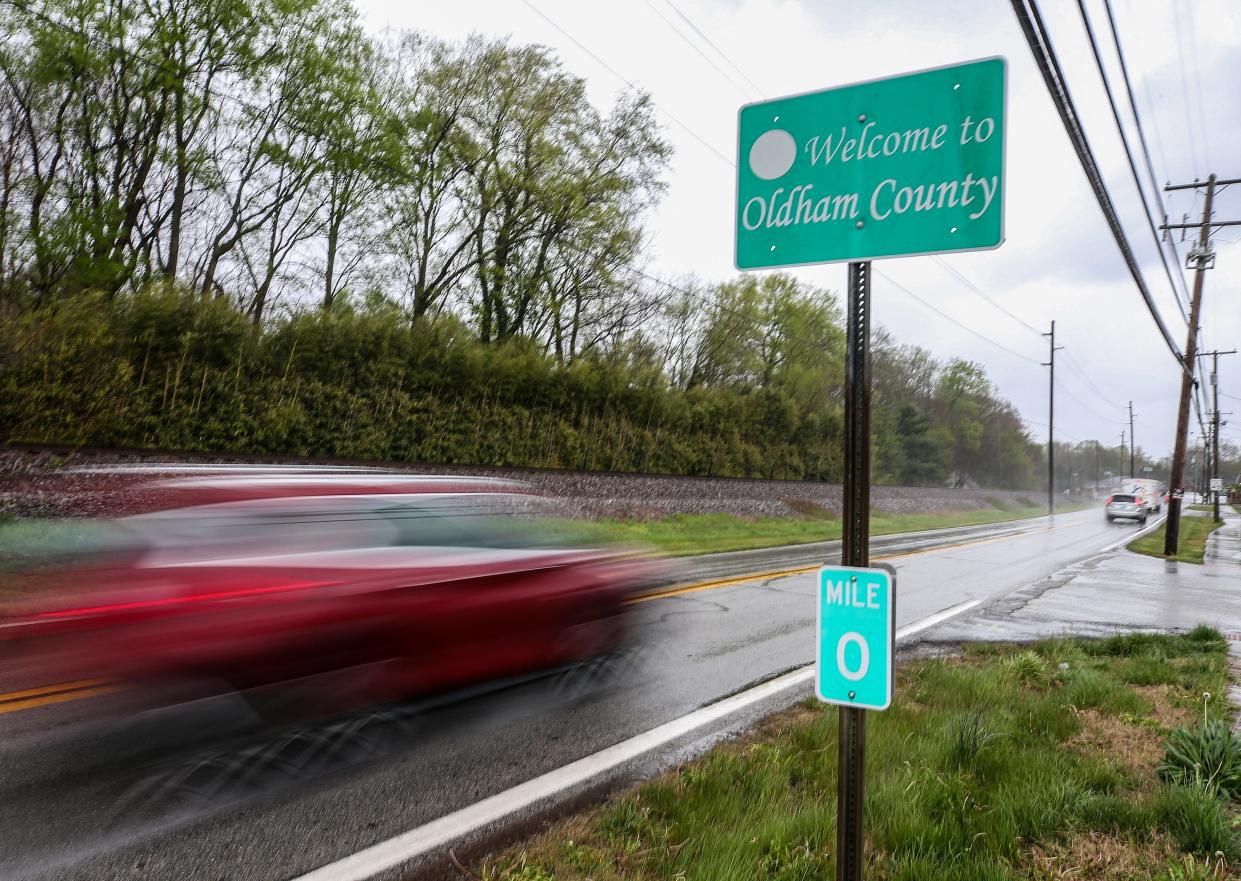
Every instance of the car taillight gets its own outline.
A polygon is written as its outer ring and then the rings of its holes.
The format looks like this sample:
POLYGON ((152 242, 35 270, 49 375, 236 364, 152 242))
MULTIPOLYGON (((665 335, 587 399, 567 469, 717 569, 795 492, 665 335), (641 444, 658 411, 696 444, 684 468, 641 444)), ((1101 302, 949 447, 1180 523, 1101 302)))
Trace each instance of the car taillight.
POLYGON ((1106 499, 1105 505, 1109 505, 1113 503, 1114 499, 1114 495, 1110 495, 1107 500, 1106 499))

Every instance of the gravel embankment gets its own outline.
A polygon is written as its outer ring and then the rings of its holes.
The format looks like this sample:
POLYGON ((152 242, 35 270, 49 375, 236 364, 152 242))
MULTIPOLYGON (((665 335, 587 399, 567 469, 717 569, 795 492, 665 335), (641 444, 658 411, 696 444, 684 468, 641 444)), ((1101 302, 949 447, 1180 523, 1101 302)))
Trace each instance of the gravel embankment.
MULTIPOLYGON (((484 476, 522 480, 542 494, 566 501, 583 517, 657 518, 673 514, 725 513, 749 517, 841 512, 841 485, 810 482, 564 471, 489 467, 380 463, 383 467, 406 472, 484 476)), ((170 455, 141 452, 70 451, 16 448, 0 450, 0 517, 103 515, 117 509, 121 494, 120 481, 105 475, 64 473, 64 468, 118 464, 295 463, 323 464, 323 460, 310 460, 287 457, 237 457, 206 455, 170 455)), ((1044 496, 1039 492, 876 485, 871 491, 873 509, 894 514, 976 510, 1010 506, 1016 511, 1024 502, 1042 505, 1044 496)))

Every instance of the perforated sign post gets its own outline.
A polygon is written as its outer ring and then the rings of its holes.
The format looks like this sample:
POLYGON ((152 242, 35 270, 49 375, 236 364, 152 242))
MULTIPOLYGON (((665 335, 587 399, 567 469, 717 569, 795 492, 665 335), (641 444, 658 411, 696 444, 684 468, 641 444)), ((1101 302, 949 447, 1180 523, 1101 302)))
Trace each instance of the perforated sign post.
POLYGON ((865 568, 828 565, 818 571, 816 694, 823 701, 849 707, 877 710, 885 710, 891 704, 894 677, 895 575, 891 567, 865 568))
POLYGON ((836 878, 840 881, 861 881, 864 858, 863 822, 866 707, 883 710, 892 698, 894 583, 883 571, 869 568, 870 405, 869 306, 871 259, 999 247, 1004 238, 1006 63, 997 57, 746 105, 739 110, 734 263, 743 271, 849 260, 844 398, 843 538, 840 567, 828 566, 819 573, 820 659, 816 690, 821 698, 839 704, 836 878))

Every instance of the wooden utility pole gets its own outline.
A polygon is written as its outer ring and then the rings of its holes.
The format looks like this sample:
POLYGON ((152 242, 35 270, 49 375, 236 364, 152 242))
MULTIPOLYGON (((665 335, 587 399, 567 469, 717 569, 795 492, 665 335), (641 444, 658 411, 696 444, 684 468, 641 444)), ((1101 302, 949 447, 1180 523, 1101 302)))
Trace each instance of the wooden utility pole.
POLYGON ((1128 401, 1129 421, 1130 457, 1130 477, 1132 481, 1137 479, 1135 459, 1136 447, 1136 437, 1134 429, 1134 417, 1132 400, 1128 401))
POLYGON ((1200 311, 1209 244, 1211 209, 1215 190, 1216 178, 1213 173, 1208 179, 1198 247, 1191 250, 1191 258, 1197 262, 1188 323, 1188 336, 1183 361, 1181 391, 1178 410, 1178 419, 1169 484, 1169 502, 1165 536, 1164 555, 1175 556, 1179 546, 1179 521, 1182 504, 1184 472, 1189 416, 1190 400, 1195 382, 1194 377, 1200 311))
POLYGON ((1182 501, 1190 400, 1195 383, 1194 376, 1197 358, 1196 348, 1205 271, 1214 267, 1214 255, 1210 243, 1210 235, 1213 228, 1241 225, 1241 220, 1212 221, 1212 205, 1217 186, 1222 187, 1241 182, 1241 178, 1219 180, 1211 173, 1206 182, 1196 181, 1188 184, 1166 185, 1165 191, 1206 188, 1203 216, 1201 223, 1162 224, 1160 229, 1167 230, 1199 228, 1199 240, 1190 250, 1187 260, 1193 262, 1195 270, 1194 286, 1191 298, 1187 346, 1183 357, 1182 383, 1174 450, 1169 485, 1170 494, 1164 552, 1167 557, 1177 554, 1179 539, 1179 523, 1182 501))
MULTIPOLYGON (((1213 412, 1211 434, 1212 438, 1208 463, 1210 478, 1219 478, 1220 418, 1218 380, 1218 359, 1220 355, 1236 354, 1237 350, 1229 350, 1225 351, 1216 350, 1209 352, 1200 353, 1199 357, 1212 357, 1212 371, 1210 377, 1213 393, 1213 412)), ((1218 521, 1220 517, 1219 491, 1210 490, 1213 500, 1213 507, 1214 519, 1218 521)))
POLYGON ((1118 491, 1123 489, 1123 476, 1125 461, 1126 432, 1122 428, 1120 440, 1120 458, 1117 481, 1118 491))
POLYGON ((1049 338, 1049 362, 1045 362, 1043 366, 1049 366, 1049 397, 1048 472, 1048 515, 1055 513, 1054 452, 1054 414, 1055 380, 1054 376, 1055 364, 1055 351, 1064 348, 1055 346, 1055 321, 1051 320, 1050 332, 1042 335, 1049 338))

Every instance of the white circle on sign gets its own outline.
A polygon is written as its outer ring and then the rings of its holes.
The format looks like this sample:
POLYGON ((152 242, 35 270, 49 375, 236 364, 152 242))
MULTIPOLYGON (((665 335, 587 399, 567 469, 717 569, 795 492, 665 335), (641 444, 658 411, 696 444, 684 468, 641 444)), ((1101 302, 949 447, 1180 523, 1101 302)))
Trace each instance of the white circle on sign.
POLYGON ((849 632, 842 635, 837 645, 837 664, 839 673, 845 678, 851 681, 858 681, 866 675, 869 667, 869 649, 868 644, 863 636, 856 632, 849 632), (851 643, 856 643, 860 651, 860 660, 857 670, 848 669, 845 656, 847 646, 851 643))
POLYGON ((762 180, 772 180, 783 176, 792 166, 796 157, 797 148, 794 139, 786 130, 774 129, 765 133, 753 142, 749 155, 749 162, 752 172, 762 180))

